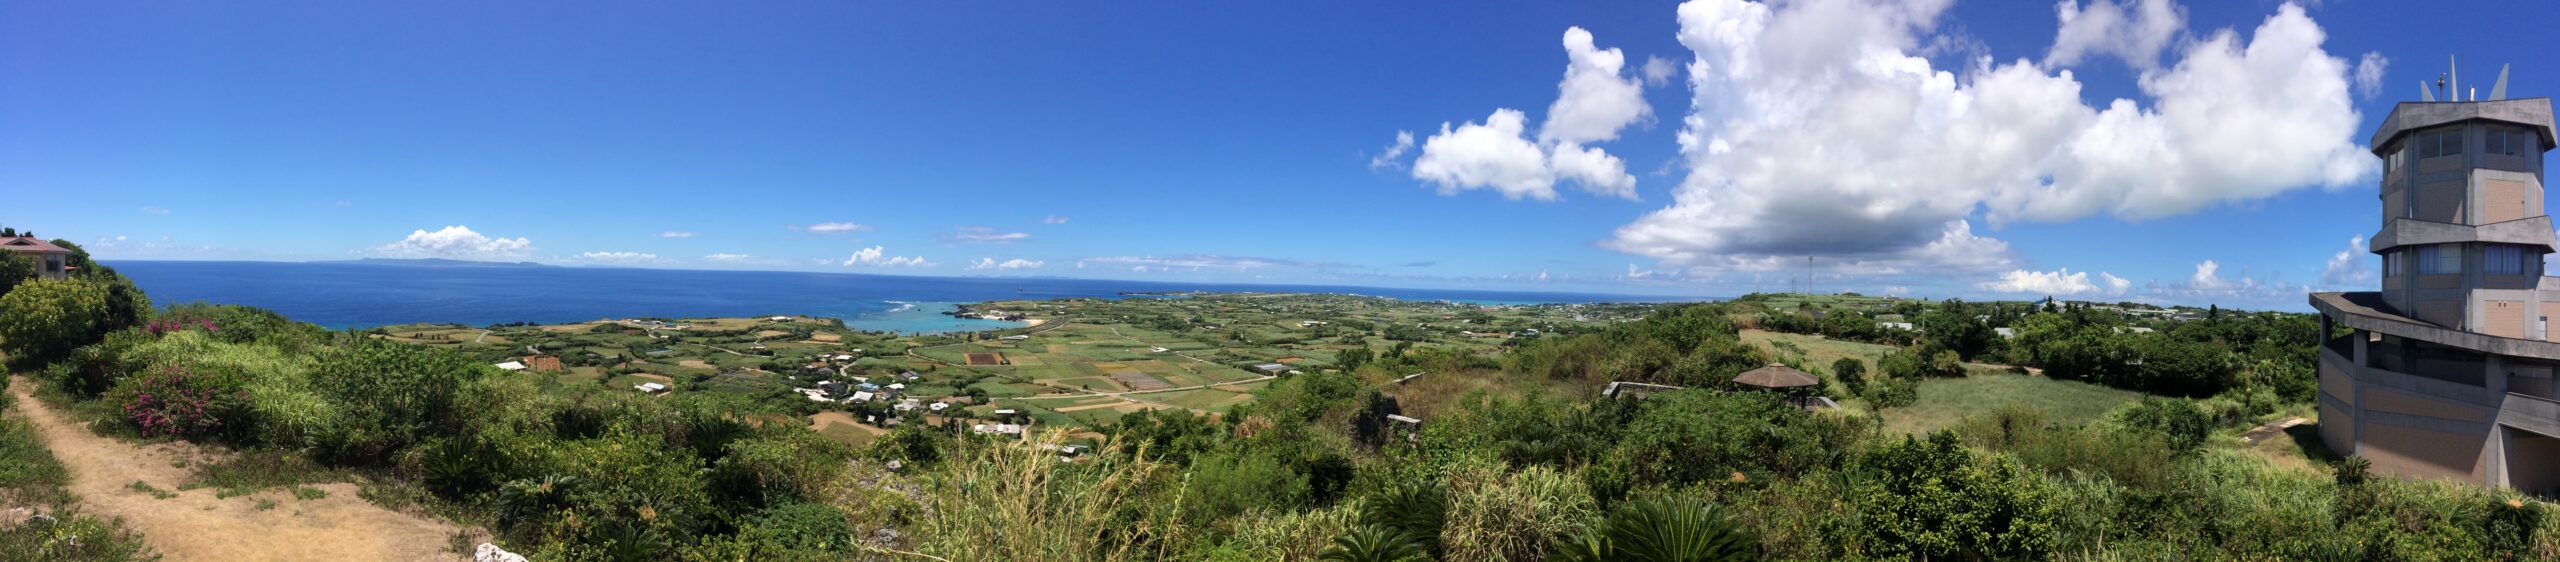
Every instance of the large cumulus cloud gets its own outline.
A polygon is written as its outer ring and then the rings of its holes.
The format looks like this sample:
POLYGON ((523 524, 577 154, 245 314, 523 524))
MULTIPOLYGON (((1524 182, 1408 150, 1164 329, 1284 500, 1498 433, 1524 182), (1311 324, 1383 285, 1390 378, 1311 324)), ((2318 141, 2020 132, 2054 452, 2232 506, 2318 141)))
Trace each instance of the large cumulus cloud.
MULTIPOLYGON (((2356 184, 2378 171, 2373 158, 2354 140, 2359 117, 2351 105, 2349 63, 2322 50, 2325 33, 2298 6, 2286 4, 2245 34, 2225 29, 2181 42, 2166 68, 2133 59, 2142 98, 2088 104, 2072 70, 1979 56, 1958 68, 1939 69, 1917 52, 1932 42, 1945 1, 1811 0, 1773 4, 1735 0, 1692 0, 1679 7, 1680 42, 1694 53, 1685 70, 1694 98, 1679 135, 1685 176, 1668 205, 1621 227, 1603 244, 1674 267, 1712 269, 1787 267, 1786 256, 1823 255, 1839 269, 1882 274, 1916 269, 1996 275, 2015 266, 2005 244, 1973 232, 1974 221, 2069 221, 2098 215, 2138 220, 2192 212, 2216 204, 2260 199, 2311 186, 2337 188, 2356 184)), ((2158 1, 2126 6, 2103 2, 2065 14, 2086 19, 2097 9, 2116 21, 2100 27, 2085 19, 2048 54, 2047 64, 2062 67, 2096 53, 2138 59, 2159 51, 2184 25, 2174 6, 2158 1)))

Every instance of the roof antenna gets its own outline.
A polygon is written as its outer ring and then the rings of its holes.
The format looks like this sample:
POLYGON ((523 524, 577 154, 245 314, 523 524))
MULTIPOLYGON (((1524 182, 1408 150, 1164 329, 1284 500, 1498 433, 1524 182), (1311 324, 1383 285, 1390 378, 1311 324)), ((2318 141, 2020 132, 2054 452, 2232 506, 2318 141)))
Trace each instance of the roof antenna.
POLYGON ((2446 91, 2453 101, 2462 101, 2460 94, 2460 90, 2458 78, 2458 62, 2452 54, 2448 56, 2449 65, 2448 79, 2450 83, 2446 91))
POLYGON ((2506 87, 2510 65, 2503 65, 2497 79, 2494 84, 2490 94, 2490 101, 2506 100, 2506 87))

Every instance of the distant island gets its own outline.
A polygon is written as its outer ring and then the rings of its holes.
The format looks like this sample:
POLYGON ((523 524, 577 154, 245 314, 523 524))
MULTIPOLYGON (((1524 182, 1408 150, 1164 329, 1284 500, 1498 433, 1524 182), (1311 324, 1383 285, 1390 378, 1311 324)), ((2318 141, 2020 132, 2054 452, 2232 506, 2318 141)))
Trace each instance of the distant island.
POLYGON ((337 260, 315 261, 309 263, 340 264, 388 265, 431 267, 560 267, 554 265, 531 262, 496 262, 461 260, 438 258, 362 258, 351 260, 337 260))

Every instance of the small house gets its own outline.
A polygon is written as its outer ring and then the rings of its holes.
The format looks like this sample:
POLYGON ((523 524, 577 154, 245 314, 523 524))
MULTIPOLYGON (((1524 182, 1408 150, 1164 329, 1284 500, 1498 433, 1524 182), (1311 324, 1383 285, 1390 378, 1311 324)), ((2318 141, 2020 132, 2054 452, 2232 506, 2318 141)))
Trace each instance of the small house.
POLYGON ((668 386, 661 383, 650 382, 638 384, 634 386, 635 389, 642 392, 652 394, 657 394, 665 392, 669 390, 668 386))
POLYGON ((502 370, 509 371, 519 371, 524 370, 528 367, 521 362, 515 361, 507 361, 494 364, 494 366, 502 370))
POLYGON ((936 402, 928 405, 927 408, 933 412, 940 412, 950 407, 950 404, 942 402, 936 402))
POLYGON ((1272 375, 1276 375, 1281 374, 1289 370, 1287 364, 1275 363, 1265 363, 1255 365, 1253 369, 1272 375))
POLYGON ((24 255, 37 263, 37 275, 42 279, 59 280, 65 278, 73 267, 67 265, 71 254, 70 250, 30 236, 14 236, 0 239, 0 248, 24 255))
POLYGON ((1020 334, 1016 335, 1002 336, 999 340, 1008 341, 1023 341, 1028 339, 1032 336, 1025 334, 1020 334))
POLYGON ((871 392, 855 392, 846 400, 850 402, 866 402, 874 399, 876 395, 871 392))
POLYGON ((1150 353, 1165 353, 1171 350, 1167 348, 1163 347, 1154 347, 1150 348, 1150 353))

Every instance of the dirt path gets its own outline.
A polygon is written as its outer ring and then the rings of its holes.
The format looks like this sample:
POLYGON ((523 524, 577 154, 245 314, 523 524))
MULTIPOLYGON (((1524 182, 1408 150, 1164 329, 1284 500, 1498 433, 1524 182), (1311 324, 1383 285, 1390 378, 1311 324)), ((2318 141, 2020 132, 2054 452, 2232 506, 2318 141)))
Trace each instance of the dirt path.
POLYGON ((179 459, 202 457, 184 443, 137 446, 97 435, 74 424, 27 393, 34 382, 19 378, 10 384, 18 417, 26 418, 71 474, 69 486, 89 513, 121 518, 128 526, 143 533, 147 543, 168 560, 343 560, 444 561, 468 559, 446 551, 458 528, 451 524, 387 510, 359 498, 356 484, 336 483, 310 486, 327 492, 325 499, 299 500, 283 488, 224 499, 213 488, 179 491, 178 486, 193 479, 189 470, 172 466, 179 459), (138 481, 177 495, 164 500, 128 487, 138 481), (274 502, 269 510, 255 508, 261 500, 274 502))
POLYGON ((2306 418, 2292 417, 2261 425, 2246 432, 2242 436, 2243 443, 2253 445, 2267 438, 2281 433, 2290 428, 2313 421, 2306 418))

